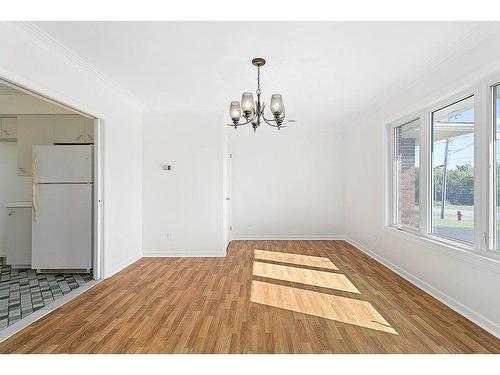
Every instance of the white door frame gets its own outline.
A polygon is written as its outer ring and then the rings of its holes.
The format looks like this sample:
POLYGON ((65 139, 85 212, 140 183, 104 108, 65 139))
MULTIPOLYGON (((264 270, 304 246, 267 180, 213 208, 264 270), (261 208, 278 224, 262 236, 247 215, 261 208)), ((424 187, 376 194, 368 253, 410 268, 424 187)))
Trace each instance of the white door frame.
POLYGON ((104 260, 104 250, 103 211, 103 154, 102 121, 96 117, 94 120, 94 198, 93 207, 94 217, 93 224, 94 222, 93 235, 94 239, 93 254, 93 276, 96 280, 104 278, 104 272, 103 268, 104 260))
POLYGON ((104 175, 103 158, 104 149, 102 121, 99 117, 82 111, 70 105, 61 102, 48 96, 17 83, 5 77, 0 76, 0 83, 11 87, 27 94, 61 107, 88 118, 94 120, 94 198, 93 207, 94 217, 93 240, 93 278, 97 280, 104 278, 104 231, 103 188, 104 175))
POLYGON ((232 154, 230 142, 229 137, 225 134, 224 147, 224 162, 223 166, 224 180, 224 209, 223 213, 224 221, 224 247, 226 252, 231 240, 232 235, 231 230, 231 211, 232 203, 231 201, 232 197, 232 193, 231 189, 232 185, 231 176, 231 162, 232 154))

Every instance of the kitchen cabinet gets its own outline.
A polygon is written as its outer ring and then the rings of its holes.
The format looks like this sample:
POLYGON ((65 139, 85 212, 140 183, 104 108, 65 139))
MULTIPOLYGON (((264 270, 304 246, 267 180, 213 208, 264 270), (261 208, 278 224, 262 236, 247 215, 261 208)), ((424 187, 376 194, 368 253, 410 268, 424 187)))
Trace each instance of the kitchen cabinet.
POLYGON ((11 118, 1 118, 0 121, 0 138, 5 139, 13 139, 17 138, 17 118, 13 117, 11 118))
MULTIPOLYGON (((94 143, 94 121, 83 116, 69 114, 71 115, 19 115, 17 118, 17 138, 18 160, 18 175, 23 176, 32 176, 32 163, 33 159, 32 150, 32 145, 51 145, 55 143, 71 144, 80 143, 94 143)), ((14 124, 9 122, 8 125, 10 130, 14 124)))
POLYGON ((32 145, 51 145, 54 141, 54 126, 53 128, 54 119, 54 115, 19 115, 17 118, 17 132, 18 166, 18 175, 23 176, 32 176, 32 158, 33 160, 32 149, 32 145))
POLYGON ((84 143, 94 143, 94 119, 84 118, 85 128, 85 139, 84 143))
POLYGON ((30 204, 14 204, 6 207, 6 213, 7 217, 6 224, 6 250, 7 256, 6 261, 8 265, 15 266, 27 266, 31 267, 31 240, 32 210, 30 204))
POLYGON ((54 115, 54 143, 87 143, 85 131, 86 130, 85 123, 85 118, 79 115, 54 115))

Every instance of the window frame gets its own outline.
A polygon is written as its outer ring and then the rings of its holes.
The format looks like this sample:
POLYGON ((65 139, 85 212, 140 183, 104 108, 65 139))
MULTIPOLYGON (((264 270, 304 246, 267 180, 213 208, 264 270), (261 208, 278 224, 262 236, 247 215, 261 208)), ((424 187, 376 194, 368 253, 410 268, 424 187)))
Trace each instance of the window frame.
POLYGON ((477 126, 477 114, 482 111, 478 111, 477 96, 478 92, 477 88, 470 88, 426 108, 429 121, 429 136, 427 139, 428 145, 428 149, 427 153, 428 161, 426 172, 428 175, 428 199, 426 203, 428 211, 427 218, 427 234, 430 238, 468 250, 477 251, 476 245, 478 238, 478 229, 477 225, 482 225, 478 222, 476 213, 480 197, 477 191, 481 186, 477 170, 480 166, 477 161, 478 147, 477 137, 480 136, 480 131, 477 126), (434 158, 433 149, 433 114, 452 105, 472 97, 474 101, 474 194, 474 237, 472 242, 465 241, 442 235, 437 234, 432 231, 433 217, 434 178, 433 163, 434 158))
POLYGON ((500 72, 494 80, 481 80, 477 84, 451 94, 424 106, 408 115, 396 117, 396 120, 386 121, 386 186, 385 193, 387 198, 385 228, 406 234, 417 240, 423 241, 427 244, 443 245, 446 249, 452 249, 457 254, 470 254, 500 261, 500 250, 490 250, 491 239, 488 237, 491 233, 492 220, 491 213, 496 208, 491 205, 492 193, 494 189, 491 173, 492 141, 493 129, 491 119, 492 112, 491 103, 493 92, 493 86, 500 83, 500 72), (452 104, 470 97, 474 96, 474 239, 473 243, 462 241, 432 233, 432 199, 433 195, 432 146, 432 117, 433 113, 452 104), (420 213, 419 231, 410 227, 399 225, 394 220, 396 192, 394 183, 395 173, 394 163, 395 155, 395 128, 408 123, 419 118, 421 127, 420 142, 420 193, 419 197, 420 213), (489 164, 482 161, 490 160, 489 164), (485 150, 486 142, 489 147, 485 150))
POLYGON ((500 248, 495 250, 496 230, 496 178, 496 127, 495 104, 494 88, 498 86, 500 90, 500 73, 488 77, 483 88, 485 99, 485 122, 488 126, 487 136, 485 137, 487 156, 486 155, 487 165, 487 198, 486 202, 487 208, 487 213, 486 224, 487 230, 485 234, 483 254, 487 257, 500 260, 500 248))
POLYGON ((421 144, 422 140, 422 119, 419 114, 415 113, 391 124, 388 130, 390 132, 391 152, 390 158, 391 178, 391 194, 390 221, 391 226, 397 229, 407 231, 416 234, 420 233, 422 229, 422 225, 423 221, 421 196, 422 188, 422 148, 421 144), (397 154, 396 156, 397 146, 396 131, 403 126, 410 124, 415 121, 419 121, 420 128, 419 137, 419 145, 420 149, 419 154, 419 175, 420 173, 419 182, 419 227, 417 228, 399 223, 397 220, 398 214, 398 185, 399 187, 397 176, 397 154))

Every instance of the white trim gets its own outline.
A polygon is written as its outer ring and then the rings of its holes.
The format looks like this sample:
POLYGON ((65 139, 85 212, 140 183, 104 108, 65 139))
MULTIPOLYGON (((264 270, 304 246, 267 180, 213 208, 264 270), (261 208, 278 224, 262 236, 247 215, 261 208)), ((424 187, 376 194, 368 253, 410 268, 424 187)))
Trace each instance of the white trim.
POLYGON ((108 278, 123 270, 127 267, 139 260, 142 256, 141 253, 136 253, 138 254, 135 254, 131 257, 110 268, 109 270, 105 269, 105 271, 104 278, 108 278))
POLYGON ((77 67, 83 73, 97 79, 116 93, 123 98, 133 103, 139 110, 143 110, 144 107, 140 99, 132 93, 117 83, 108 76, 91 64, 86 60, 51 36, 37 26, 33 22, 25 21, 8 23, 10 27, 20 30, 31 38, 34 43, 45 48, 49 48, 50 52, 77 67))
POLYGON ((426 237, 403 231, 390 227, 385 227, 384 231, 391 234, 399 236, 416 244, 437 252, 441 252, 454 258, 499 274, 500 274, 500 261, 490 257, 483 256, 479 253, 475 253, 469 250, 458 247, 447 242, 443 242, 441 238, 437 239, 426 237))
POLYGON ((104 278, 104 221, 103 208, 104 176, 104 160, 103 147, 104 143, 102 137, 102 121, 99 119, 94 119, 94 191, 93 214, 94 218, 93 222, 94 226, 93 231, 94 242, 93 255, 93 273, 94 279, 100 279, 104 278))
POLYGON ((232 206, 231 197, 232 196, 231 191, 232 186, 231 173, 231 163, 232 155, 230 141, 230 137, 226 134, 224 135, 223 154, 223 223, 223 241, 226 249, 231 241, 231 210, 232 206))
POLYGON ((487 78, 483 87, 483 94, 485 99, 484 110, 485 112, 484 119, 486 126, 484 138, 488 147, 484 149, 487 153, 486 158, 487 162, 486 176, 485 183, 487 187, 487 217, 485 227, 487 232, 483 250, 484 253, 500 258, 500 249, 495 249, 496 245, 496 226, 497 222, 496 217, 496 210, 497 206, 496 191, 495 186, 498 190, 500 186, 496 186, 496 182, 497 178, 496 173, 497 166, 496 153, 496 121, 494 88, 500 86, 500 73, 496 73, 487 78))
POLYGON ((225 257, 227 252, 195 252, 191 251, 188 253, 181 251, 143 251, 143 257, 187 257, 185 258, 194 257, 225 257))
POLYGON ((498 338, 500 338, 500 326, 451 297, 434 287, 428 284, 414 275, 408 272, 381 256, 370 250, 366 247, 346 236, 345 241, 388 268, 400 276, 446 305, 452 309, 498 338))
MULTIPOLYGON (((424 125, 424 121, 422 117, 423 112, 415 112, 390 124, 386 124, 387 149, 390 152, 387 156, 387 175, 388 204, 385 211, 385 219, 386 225, 398 228, 403 228, 412 232, 421 232, 425 224, 426 211, 424 206, 419 203, 419 224, 418 228, 408 226, 398 223, 398 201, 397 197, 399 188, 399 177, 395 176, 398 171, 396 156, 398 149, 396 142, 396 130, 408 125, 418 122, 419 128, 419 160, 418 160, 420 171, 422 171, 423 160, 424 156, 422 152, 422 136, 424 125)), ((422 192, 422 177, 420 181, 419 191, 422 192)), ((422 173, 419 174, 421 178, 422 173)))
POLYGON ((102 137, 102 121, 99 117, 81 111, 72 106, 63 103, 29 87, 18 83, 0 75, 0 82, 34 97, 38 98, 47 102, 79 114, 94 120, 94 196, 93 208, 94 212, 93 217, 93 246, 92 257, 97 259, 98 263, 93 260, 93 269, 94 267, 93 277, 95 280, 104 278, 104 244, 103 240, 104 232, 104 217, 102 204, 104 176, 103 168, 104 160, 103 149, 104 151, 104 143, 102 137), (101 198, 100 206, 96 198, 101 198))
POLYGON ((99 280, 91 280, 85 284, 40 309, 27 316, 24 318, 0 331, 0 343, 5 340, 12 336, 43 317, 48 314, 70 301, 79 296, 96 285, 101 281, 99 280))
POLYGON ((467 250, 471 255, 500 261, 500 255, 498 251, 488 250, 484 244, 484 234, 491 230, 491 224, 489 227, 490 206, 487 201, 490 187, 488 181, 487 151, 482 147, 485 143, 490 126, 487 114, 484 107, 488 97, 485 92, 485 83, 491 84, 483 78, 464 89, 454 92, 445 98, 422 107, 417 111, 413 111, 407 115, 384 122, 384 172, 385 176, 383 190, 384 208, 383 229, 398 229, 398 233, 407 233, 415 237, 415 231, 396 226, 393 219, 395 194, 394 187, 394 174, 393 157, 395 152, 394 147, 394 129, 400 124, 407 124, 413 116, 421 118, 420 169, 420 238, 436 244, 441 244, 447 246, 451 250, 462 252, 467 250), (432 149, 432 128, 431 119, 434 112, 461 101, 473 96, 475 117, 474 124, 474 241, 470 243, 432 233, 433 184, 432 149))
POLYGON ((233 236, 231 240, 289 240, 344 240, 346 236, 342 235, 327 235, 325 236, 233 236))

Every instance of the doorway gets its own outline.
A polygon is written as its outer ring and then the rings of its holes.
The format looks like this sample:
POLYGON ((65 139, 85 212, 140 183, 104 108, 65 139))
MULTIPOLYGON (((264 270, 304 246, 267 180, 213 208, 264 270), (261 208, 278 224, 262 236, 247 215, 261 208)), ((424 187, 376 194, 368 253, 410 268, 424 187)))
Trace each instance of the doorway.
POLYGON ((102 159, 101 122, 96 117, 50 99, 7 80, 0 79, 0 206, 0 284, 0 339, 9 331, 21 329, 25 323, 30 324, 36 316, 41 317, 54 308, 87 289, 103 276, 102 225, 102 159))

